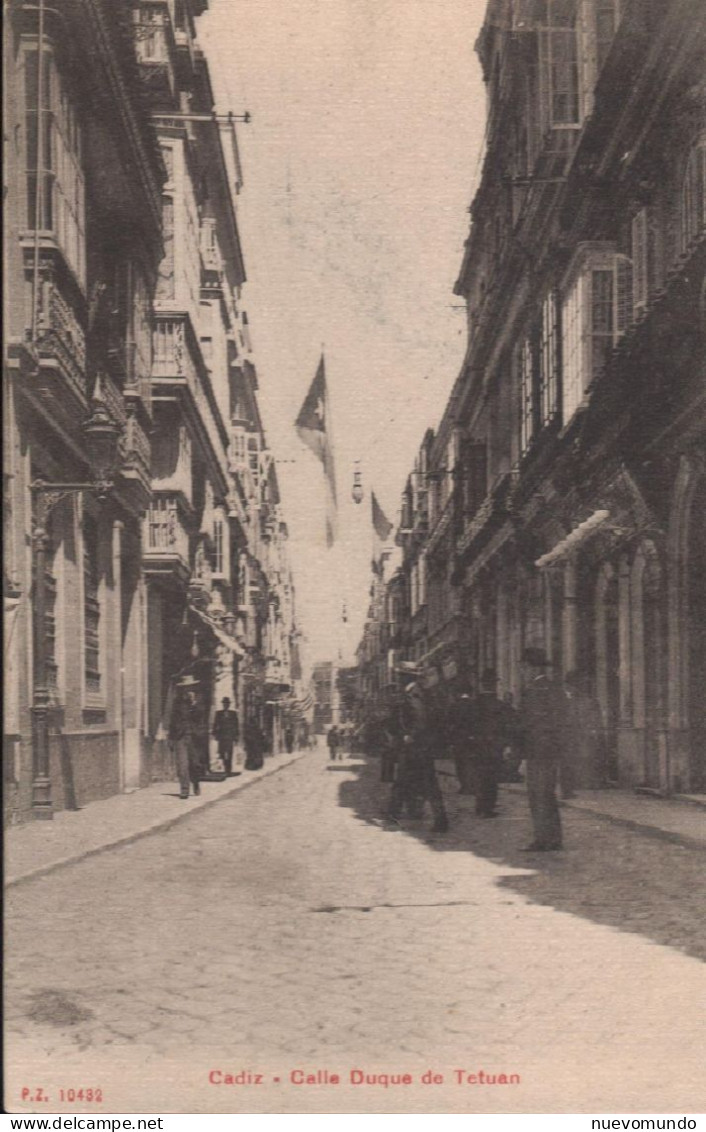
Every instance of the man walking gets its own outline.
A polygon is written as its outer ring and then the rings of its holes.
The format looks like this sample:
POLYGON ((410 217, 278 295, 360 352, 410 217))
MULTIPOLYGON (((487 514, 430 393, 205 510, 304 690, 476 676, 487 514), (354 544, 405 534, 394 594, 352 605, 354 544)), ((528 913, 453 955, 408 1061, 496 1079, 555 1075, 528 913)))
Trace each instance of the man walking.
POLYGON ((508 747, 517 746, 519 729, 517 716, 513 708, 497 696, 497 676, 494 669, 488 667, 482 672, 479 695, 473 701, 470 718, 471 731, 468 737, 476 798, 475 811, 479 817, 491 818, 496 816, 496 807, 504 750, 508 747))
POLYGON ((571 740, 566 698, 561 688, 548 677, 547 670, 549 663, 543 649, 530 646, 523 651, 522 664, 524 690, 521 705, 521 744, 526 763, 527 788, 534 833, 533 839, 525 851, 554 851, 562 848, 562 828, 556 793, 558 770, 566 743, 571 740))
POLYGON ((222 700, 222 709, 216 712, 212 729, 212 733, 217 741, 218 749, 218 754, 222 761, 227 775, 232 776, 233 748, 239 737, 239 725, 237 712, 231 709, 231 700, 225 696, 222 700))
POLYGON ((180 787, 180 798, 188 799, 190 784, 195 795, 200 794, 200 780, 204 769, 201 760, 199 743, 200 739, 201 715, 196 698, 195 689, 199 684, 192 675, 188 675, 177 681, 176 694, 169 727, 169 740, 175 755, 176 766, 180 787))
POLYGON ((329 751, 330 759, 335 761, 337 757, 337 753, 339 744, 339 735, 337 727, 333 725, 328 732, 327 741, 329 751))

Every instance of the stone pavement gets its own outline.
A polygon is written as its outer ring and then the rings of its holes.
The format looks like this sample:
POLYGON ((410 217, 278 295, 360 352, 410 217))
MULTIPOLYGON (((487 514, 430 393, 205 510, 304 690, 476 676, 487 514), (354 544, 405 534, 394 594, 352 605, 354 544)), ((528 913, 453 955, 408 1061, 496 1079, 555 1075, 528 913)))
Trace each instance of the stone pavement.
POLYGON ((178 782, 161 782, 131 793, 116 795, 92 803, 77 811, 59 811, 51 821, 32 821, 8 828, 4 836, 4 873, 6 887, 61 867, 91 855, 135 840, 162 828, 167 828, 195 811, 202 810, 278 770, 306 753, 302 751, 268 757, 260 771, 246 771, 240 766, 241 775, 223 781, 202 783, 200 795, 181 800, 178 782))
MULTIPOLYGON (((503 788, 497 821, 479 821, 448 779, 450 834, 431 835, 429 817, 388 830, 381 819, 388 788, 380 785, 378 764, 352 760, 331 765, 320 751, 168 828, 13 887, 6 900, 6 1071, 9 1108, 22 1111, 21 1088, 43 1089, 51 1111, 72 1112, 66 1088, 102 1090, 95 1112, 397 1112, 692 1112, 704 1110, 703 1049, 706 938, 703 933, 704 859, 702 850, 652 837, 578 809, 564 810, 566 852, 523 856, 529 825, 525 797, 503 788), (385 1083, 384 1074, 412 1076, 411 1085, 385 1083), (444 1081, 430 1086, 422 1078, 429 1069, 444 1081)), ((32 1112, 42 1107, 36 1099, 23 1103, 32 1112)))
MULTIPOLYGON (((28 822, 5 831, 5 885, 10 886, 79 860, 86 856, 126 843, 172 824, 194 811, 212 805, 310 752, 295 752, 268 758, 260 771, 246 771, 221 783, 203 783, 201 795, 184 801, 179 798, 177 783, 157 783, 131 794, 117 795, 91 804, 77 812, 61 811, 49 822, 28 822)), ((652 835, 696 846, 706 846, 706 807, 693 800, 681 801, 636 794, 626 790, 581 791, 577 798, 561 803, 565 807, 579 809, 652 835)), ((447 792, 455 793, 456 779, 451 761, 440 761, 440 779, 447 792)), ((524 786, 511 784, 506 790, 524 794, 524 786)))

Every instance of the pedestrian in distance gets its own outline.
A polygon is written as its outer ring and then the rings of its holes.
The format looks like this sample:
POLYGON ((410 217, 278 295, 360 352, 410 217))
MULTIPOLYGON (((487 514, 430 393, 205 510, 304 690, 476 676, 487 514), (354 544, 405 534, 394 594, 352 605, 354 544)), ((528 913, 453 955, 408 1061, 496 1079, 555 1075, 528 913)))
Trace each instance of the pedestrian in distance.
POLYGON ((434 817, 432 832, 446 832, 450 827, 436 773, 434 759, 438 740, 434 731, 432 714, 428 703, 420 686, 415 682, 407 687, 400 710, 400 745, 395 780, 392 786, 386 817, 396 823, 405 809, 410 818, 419 818, 423 816, 424 802, 428 801, 434 817))
POLYGON ((247 719, 244 730, 244 742, 246 753, 245 770, 260 770, 264 764, 264 755, 266 748, 266 740, 255 714, 250 714, 247 719))
POLYGON ((470 737, 473 730, 473 699, 469 685, 461 685, 450 707, 446 729, 450 752, 454 762, 460 795, 471 795, 474 791, 472 756, 470 737))
POLYGON ((181 678, 176 685, 176 693, 168 733, 170 745, 174 753, 181 798, 186 800, 192 787, 194 795, 200 795, 200 783, 204 768, 200 746, 201 736, 201 714, 195 691, 199 684, 191 674, 181 678))
POLYGON ((222 700, 222 709, 216 712, 212 729, 212 733, 217 742, 218 754, 222 761, 227 775, 232 775, 233 748, 239 737, 239 724, 237 712, 231 708, 231 699, 225 696, 222 700))
POLYGON ((503 755, 506 748, 517 748, 519 741, 519 729, 517 712, 497 695, 498 676, 493 668, 487 668, 482 672, 479 695, 473 700, 470 716, 471 731, 468 737, 470 756, 476 797, 475 808, 476 815, 485 818, 495 817, 499 783, 503 767, 503 755))
POLYGON ((337 728, 334 724, 329 730, 327 737, 327 744, 328 746, 330 759, 336 761, 339 744, 339 733, 337 728))
POLYGON ((294 748, 294 742, 295 740, 293 727, 290 725, 285 728, 284 736, 286 753, 292 753, 294 748))
POLYGON ((549 663, 543 648, 527 647, 522 655, 523 692, 521 704, 520 741, 525 760, 528 796, 533 827, 533 840, 524 851, 554 851, 562 848, 562 827, 556 793, 559 766, 566 744, 571 740, 566 698, 562 688, 548 676, 549 663))

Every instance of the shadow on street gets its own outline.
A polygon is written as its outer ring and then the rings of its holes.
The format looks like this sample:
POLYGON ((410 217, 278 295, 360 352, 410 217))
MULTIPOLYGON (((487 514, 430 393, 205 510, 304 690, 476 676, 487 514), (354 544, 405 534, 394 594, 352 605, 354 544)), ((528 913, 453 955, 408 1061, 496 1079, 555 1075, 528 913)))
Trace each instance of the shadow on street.
POLYGON ((700 850, 663 842, 577 810, 562 810, 566 849, 556 853, 524 853, 521 848, 531 840, 531 827, 526 797, 501 787, 497 818, 485 820, 475 816, 473 796, 459 796, 455 777, 439 774, 450 822, 448 834, 433 834, 428 803, 422 820, 401 819, 396 830, 383 820, 391 785, 380 782, 380 761, 358 756, 344 767, 356 777, 339 785, 339 804, 353 811, 360 820, 379 828, 381 837, 414 837, 436 853, 469 853, 520 872, 500 877, 497 884, 534 902, 596 923, 643 936, 658 944, 669 946, 702 960, 706 959, 706 940, 702 928, 704 893, 704 854, 700 850))

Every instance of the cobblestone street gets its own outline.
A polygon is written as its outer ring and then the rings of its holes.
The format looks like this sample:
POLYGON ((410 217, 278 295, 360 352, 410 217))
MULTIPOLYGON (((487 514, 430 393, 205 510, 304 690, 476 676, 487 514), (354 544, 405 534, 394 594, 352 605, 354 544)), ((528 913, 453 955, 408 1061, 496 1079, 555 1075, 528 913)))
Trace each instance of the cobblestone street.
POLYGON ((662 841, 580 812, 564 810, 567 851, 533 857, 519 852, 529 834, 525 798, 504 789, 499 820, 480 822, 448 778, 450 834, 431 835, 429 818, 393 832, 383 828, 377 763, 328 763, 320 751, 167 830, 24 884, 9 893, 6 911, 7 1106, 19 1111, 21 1089, 44 1090, 50 1101, 25 1102, 31 1110, 65 1111, 58 1089, 102 1089, 102 1109, 109 1112, 330 1112, 436 1112, 697 1111, 703 1108, 704 853, 696 848, 662 841), (411 1074, 412 1085, 350 1084, 352 1068, 367 1074, 411 1074), (519 1074, 520 1084, 481 1084, 484 1075, 519 1074), (289 1075, 300 1069, 321 1079, 296 1085, 289 1075), (419 1077, 430 1069, 444 1082, 423 1085, 419 1077), (225 1083, 243 1070, 252 1075, 250 1083, 225 1083), (323 1071, 340 1074, 341 1084, 323 1083, 323 1071))

